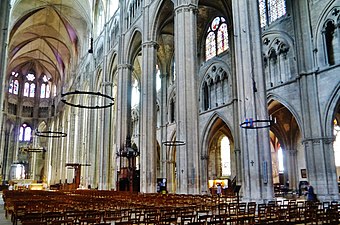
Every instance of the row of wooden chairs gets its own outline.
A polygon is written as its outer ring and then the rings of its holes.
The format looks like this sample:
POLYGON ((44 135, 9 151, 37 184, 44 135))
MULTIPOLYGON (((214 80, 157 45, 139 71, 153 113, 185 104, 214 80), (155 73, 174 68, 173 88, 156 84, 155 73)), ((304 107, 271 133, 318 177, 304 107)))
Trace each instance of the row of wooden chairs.
POLYGON ((116 222, 114 223, 136 224, 189 224, 194 223, 217 224, 339 224, 339 204, 334 202, 329 204, 324 204, 328 207, 323 207, 324 205, 305 202, 292 203, 287 205, 281 204, 257 204, 253 201, 248 203, 234 203, 220 204, 215 212, 204 210, 197 211, 193 208, 182 209, 184 208, 161 210, 156 208, 115 210, 116 211, 106 211, 102 214, 99 212, 66 212, 64 216, 62 214, 58 214, 53 217, 31 215, 26 216, 25 221, 30 218, 34 218, 41 222, 47 222, 47 224, 93 224, 101 222, 107 223, 116 222), (45 218, 53 218, 56 220, 50 220, 42 221, 45 218))
POLYGON ((23 225, 28 223, 45 224, 75 225, 109 223, 122 224, 190 224, 194 223, 215 224, 306 224, 314 223, 318 224, 340 224, 340 207, 338 202, 326 202, 320 203, 291 200, 275 201, 271 201, 266 204, 258 204, 255 202, 242 202, 232 201, 228 198, 219 198, 208 196, 184 195, 172 195, 124 193, 104 191, 60 192, 36 192, 32 191, 26 192, 9 191, 4 193, 5 208, 11 216, 14 225, 21 221, 23 225))

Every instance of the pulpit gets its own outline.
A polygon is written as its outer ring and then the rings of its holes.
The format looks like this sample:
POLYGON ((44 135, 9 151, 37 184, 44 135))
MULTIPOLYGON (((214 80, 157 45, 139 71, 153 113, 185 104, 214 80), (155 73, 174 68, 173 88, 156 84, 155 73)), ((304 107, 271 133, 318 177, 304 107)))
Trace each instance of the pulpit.
POLYGON ((73 168, 75 173, 74 178, 73 184, 71 189, 75 189, 79 188, 80 183, 81 171, 81 167, 84 166, 90 166, 90 164, 71 163, 66 163, 66 167, 73 168))

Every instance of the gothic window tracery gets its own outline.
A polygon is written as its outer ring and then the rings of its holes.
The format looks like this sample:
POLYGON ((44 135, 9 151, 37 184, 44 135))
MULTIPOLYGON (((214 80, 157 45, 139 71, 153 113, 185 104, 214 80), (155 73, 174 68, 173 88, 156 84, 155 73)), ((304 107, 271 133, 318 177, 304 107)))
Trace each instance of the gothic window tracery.
POLYGON ((320 26, 320 30, 318 31, 319 37, 318 45, 315 51, 319 58, 319 63, 323 66, 331 66, 340 63, 340 31, 339 27, 340 19, 340 7, 335 7, 330 9, 328 13, 325 17, 321 22, 320 26))
POLYGON ((285 0, 259 0, 259 4, 260 18, 261 27, 263 27, 267 25, 269 25, 280 18, 286 15, 286 4, 285 0))
POLYGON ((280 85, 291 80, 295 77, 296 66, 294 58, 294 54, 292 50, 291 43, 288 42, 288 37, 286 38, 282 37, 282 35, 278 33, 279 34, 274 34, 268 35, 264 37, 263 44, 263 48, 264 52, 263 56, 264 64, 264 70, 267 84, 266 85, 268 89, 275 86, 280 85))
POLYGON ((215 17, 213 21, 211 23, 208 29, 207 34, 205 46, 206 48, 206 60, 208 60, 221 53, 229 49, 228 33, 228 29, 226 21, 223 17, 215 17))
POLYGON ((28 124, 24 123, 23 123, 20 128, 19 133, 19 141, 23 141, 28 142, 26 141, 31 141, 32 129, 28 124))
POLYGON ((36 86, 34 82, 35 78, 35 75, 32 73, 28 73, 26 76, 26 80, 27 80, 24 85, 24 94, 22 94, 26 97, 33 97, 35 96, 35 92, 36 86))
POLYGON ((230 99, 231 91, 231 84, 226 71, 222 67, 218 67, 214 65, 210 69, 205 76, 201 86, 201 107, 203 111, 206 111, 220 106, 229 103, 230 99))
POLYGON ((11 93, 17 95, 18 95, 19 91, 19 83, 18 78, 19 74, 16 72, 12 72, 11 77, 10 83, 9 86, 9 93, 11 93))
POLYGON ((48 98, 50 97, 51 89, 51 85, 49 84, 49 80, 45 74, 42 79, 43 83, 41 85, 41 89, 40 98, 48 98))
POLYGON ((325 32, 325 40, 326 48, 328 63, 329 65, 333 65, 335 64, 334 51, 334 45, 333 47, 334 42, 335 26, 333 22, 334 21, 330 21, 326 23, 325 32))

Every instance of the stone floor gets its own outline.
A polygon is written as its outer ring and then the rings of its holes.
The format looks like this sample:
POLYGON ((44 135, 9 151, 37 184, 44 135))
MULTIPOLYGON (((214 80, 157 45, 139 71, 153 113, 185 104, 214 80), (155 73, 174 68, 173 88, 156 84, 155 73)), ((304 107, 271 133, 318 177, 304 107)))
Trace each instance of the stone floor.
POLYGON ((6 219, 5 217, 4 204, 2 196, 2 192, 0 192, 0 225, 12 225, 12 224, 10 220, 11 219, 6 219))

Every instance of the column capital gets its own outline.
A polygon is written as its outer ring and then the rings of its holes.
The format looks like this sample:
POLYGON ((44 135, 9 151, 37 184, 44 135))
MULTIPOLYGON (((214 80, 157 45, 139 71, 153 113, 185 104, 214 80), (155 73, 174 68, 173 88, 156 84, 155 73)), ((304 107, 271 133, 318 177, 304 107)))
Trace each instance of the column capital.
POLYGON ((152 48, 158 49, 159 47, 158 43, 155 41, 151 41, 153 40, 149 41, 146 41, 142 43, 142 47, 144 48, 149 47, 154 47, 152 48))
POLYGON ((113 82, 102 82, 102 86, 113 86, 113 82))
POLYGON ((130 64, 124 63, 123 64, 119 64, 118 66, 118 70, 121 69, 128 69, 132 70, 133 68, 134 67, 130 64))
POLYGON ((174 9, 174 10, 176 14, 184 12, 192 12, 196 14, 198 13, 198 5, 196 4, 191 3, 187 4, 177 5, 174 9))
POLYGON ((162 79, 167 77, 169 75, 166 73, 160 73, 159 77, 162 79))
POLYGON ((302 144, 304 145, 308 145, 309 143, 314 144, 320 144, 322 142, 326 144, 330 144, 334 142, 335 141, 335 137, 316 137, 312 138, 304 138, 306 139, 302 140, 302 144))
POLYGON ((294 156, 297 154, 297 149, 286 149, 286 151, 289 155, 294 156))

